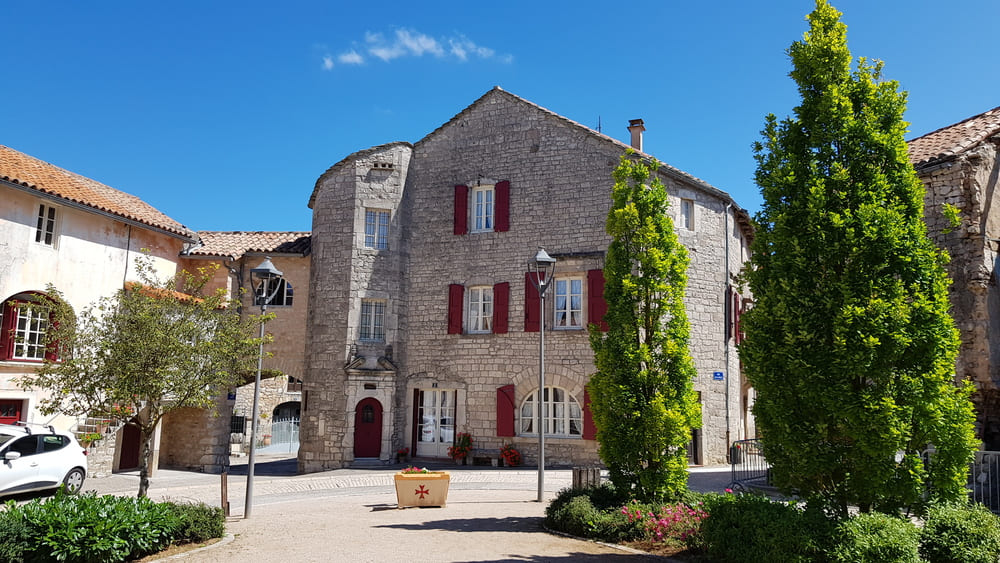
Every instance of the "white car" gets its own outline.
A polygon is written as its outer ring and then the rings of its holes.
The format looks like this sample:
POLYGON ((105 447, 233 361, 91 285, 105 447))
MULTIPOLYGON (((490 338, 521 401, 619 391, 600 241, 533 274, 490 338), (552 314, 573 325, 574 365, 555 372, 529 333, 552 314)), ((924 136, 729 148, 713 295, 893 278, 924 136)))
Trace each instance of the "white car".
POLYGON ((49 426, 36 430, 26 426, 0 425, 0 496, 50 489, 65 485, 66 492, 74 494, 80 491, 87 474, 87 462, 86 451, 69 432, 58 431, 49 426))

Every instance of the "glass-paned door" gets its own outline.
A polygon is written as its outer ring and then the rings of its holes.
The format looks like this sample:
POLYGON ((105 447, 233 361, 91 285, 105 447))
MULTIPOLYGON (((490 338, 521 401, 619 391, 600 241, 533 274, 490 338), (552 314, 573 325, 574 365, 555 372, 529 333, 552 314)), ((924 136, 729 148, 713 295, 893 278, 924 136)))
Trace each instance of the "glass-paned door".
POLYGON ((447 448, 453 445, 455 433, 456 390, 422 389, 417 392, 417 455, 421 457, 447 457, 447 448))

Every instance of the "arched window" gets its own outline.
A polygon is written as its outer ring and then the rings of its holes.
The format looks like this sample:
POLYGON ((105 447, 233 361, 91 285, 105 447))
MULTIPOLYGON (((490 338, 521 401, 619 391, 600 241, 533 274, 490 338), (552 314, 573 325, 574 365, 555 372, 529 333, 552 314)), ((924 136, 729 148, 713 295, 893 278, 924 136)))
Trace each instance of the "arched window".
MULTIPOLYGON (((562 388, 556 387, 545 387, 543 396, 545 405, 543 413, 543 422, 545 434, 555 436, 581 436, 583 427, 583 416, 581 407, 577 400, 562 388)), ((521 407, 521 434, 536 434, 535 426, 536 406, 538 402, 538 395, 537 390, 526 398, 521 407)))
POLYGON ((55 352, 46 342, 46 332, 49 326, 49 313, 42 309, 33 309, 21 305, 28 302, 39 302, 40 294, 27 292, 17 294, 3 301, 0 307, 0 360, 41 361, 55 352))

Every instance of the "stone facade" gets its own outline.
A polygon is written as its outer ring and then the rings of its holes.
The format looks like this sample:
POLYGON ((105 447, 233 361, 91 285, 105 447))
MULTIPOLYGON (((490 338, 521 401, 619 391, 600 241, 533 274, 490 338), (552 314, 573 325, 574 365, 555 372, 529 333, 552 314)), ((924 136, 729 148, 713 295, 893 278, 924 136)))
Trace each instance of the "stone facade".
POLYGON ((997 179, 1000 172, 998 146, 1000 142, 1000 107, 909 142, 911 158, 925 187, 925 218, 933 240, 950 255, 949 274, 953 281, 951 288, 952 313, 961 335, 961 346, 956 368, 957 377, 975 382, 978 433, 987 450, 1000 450, 1000 295, 997 287, 996 266, 1000 228, 1000 197, 997 191, 997 179), (961 223, 954 227, 944 215, 945 204, 958 208, 961 223))
MULTIPOLYGON (((375 405, 382 422, 378 449, 359 456, 389 461, 402 446, 421 457, 446 456, 442 445, 424 442, 430 394, 450 403, 440 426, 450 432, 470 432, 476 448, 492 451, 513 442, 529 464, 537 460, 537 436, 521 424, 522 406, 538 389, 539 334, 526 326, 530 289, 526 283, 527 262, 541 245, 557 260, 555 280, 581 280, 584 304, 594 298, 587 277, 602 269, 609 238, 603 229, 610 205, 611 173, 628 146, 496 88, 413 146, 402 141, 349 155, 319 178, 310 203, 313 213, 309 327, 299 467, 305 473, 353 464, 363 405, 375 405), (476 186, 493 186, 499 215, 505 205, 510 223, 456 235, 457 184, 475 194, 476 186), (503 306, 498 296, 507 292, 507 330, 479 333, 472 329, 469 314, 471 289, 492 287, 496 308, 503 306), (384 249, 365 248, 365 210, 390 211, 388 246, 384 249), (384 305, 384 337, 364 338, 365 302, 384 305), (498 401, 510 384, 513 388, 514 436, 504 435, 498 401), (450 295, 458 295, 464 312, 459 333, 449 331, 450 295)), ((726 193, 665 164, 659 171, 670 195, 675 222, 680 222, 681 201, 692 206, 691 226, 677 229, 691 256, 686 302, 691 326, 691 352, 698 370, 695 388, 701 393, 704 427, 695 440, 698 463, 723 463, 729 442, 754 432, 747 420, 753 394, 741 379, 731 324, 729 285, 747 257, 750 232, 747 216, 726 193)), ((585 407, 585 386, 595 367, 585 328, 553 329, 553 298, 546 298, 546 386, 559 388, 579 406, 585 407)), ((578 432, 546 437, 546 462, 557 465, 596 463, 597 442, 581 436, 578 432)))

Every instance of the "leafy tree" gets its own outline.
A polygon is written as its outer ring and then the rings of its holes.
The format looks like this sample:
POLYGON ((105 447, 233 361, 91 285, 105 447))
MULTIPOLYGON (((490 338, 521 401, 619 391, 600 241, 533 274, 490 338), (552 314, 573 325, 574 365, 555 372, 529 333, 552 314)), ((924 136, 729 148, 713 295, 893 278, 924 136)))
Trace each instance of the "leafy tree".
POLYGON ((265 317, 240 315, 237 300, 227 300, 224 289, 202 293, 216 268, 203 268, 194 274, 183 272, 174 280, 159 282, 147 257, 137 261, 141 283, 130 283, 112 296, 103 298, 76 315, 56 288, 49 286, 49 297, 30 306, 47 309, 51 323, 46 335, 47 345, 60 351, 46 360, 35 373, 22 377, 22 387, 49 391, 39 404, 45 414, 59 413, 79 417, 124 411, 138 413, 129 423, 137 425, 141 433, 139 498, 147 495, 153 435, 166 414, 179 408, 212 408, 220 393, 241 384, 256 367, 260 340, 254 337, 265 317))
POLYGON ((597 371, 589 382, 591 406, 601 453, 615 487, 647 502, 676 497, 686 489, 686 445, 691 437, 691 429, 700 426, 700 411, 693 385, 695 369, 688 350, 689 328, 683 301, 687 280, 686 271, 689 260, 686 249, 679 243, 670 217, 666 213, 668 202, 665 188, 655 172, 658 162, 646 163, 630 153, 623 156, 614 173, 613 203, 605 227, 613 239, 606 256, 604 296, 609 306, 605 318, 610 328, 605 336, 595 324, 589 330, 597 371))
POLYGON ((903 117, 906 97, 895 81, 882 80, 882 63, 860 58, 853 72, 840 12, 821 0, 808 18, 810 30, 789 51, 802 100, 791 118, 767 117, 763 142, 755 143, 756 181, 764 196, 747 277, 756 305, 742 318, 747 337, 739 349, 744 368, 758 395, 754 412, 776 485, 823 501, 826 507, 843 514, 849 504, 888 512, 918 503, 926 491, 943 498, 963 497, 967 468, 975 446, 970 384, 953 381, 959 337, 949 314, 947 256, 929 241, 923 219, 923 188, 908 160, 903 117), (920 454, 930 445, 936 449, 927 465, 920 454))

